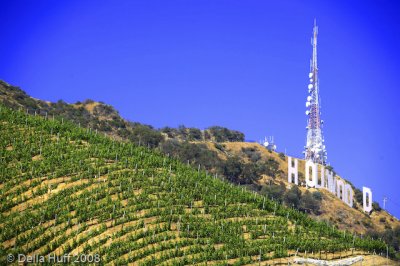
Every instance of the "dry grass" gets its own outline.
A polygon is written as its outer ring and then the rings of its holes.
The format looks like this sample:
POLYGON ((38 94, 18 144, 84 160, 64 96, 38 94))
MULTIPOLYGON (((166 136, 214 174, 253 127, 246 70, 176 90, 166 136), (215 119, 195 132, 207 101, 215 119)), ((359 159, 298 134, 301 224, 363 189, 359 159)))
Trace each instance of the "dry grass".
MULTIPOLYGON (((354 199, 354 204, 357 209, 350 207, 339 199, 334 195, 325 189, 318 189, 322 193, 323 197, 321 204, 321 214, 317 216, 313 215, 314 218, 318 220, 324 220, 332 222, 340 229, 344 229, 355 232, 359 234, 365 234, 369 228, 368 221, 372 222, 372 228, 381 232, 389 227, 394 228, 400 225, 400 221, 395 217, 383 210, 378 212, 375 211, 369 216, 362 212, 362 207, 354 199), (381 222, 381 219, 385 219, 385 222, 381 222)), ((239 142, 228 142, 222 143, 225 147, 225 153, 215 148, 214 142, 200 142, 206 144, 209 148, 217 153, 219 157, 225 159, 227 158, 227 154, 241 156, 243 159, 248 160, 243 155, 242 148, 253 148, 261 154, 261 158, 265 160, 272 158, 278 162, 279 162, 279 169, 283 171, 284 174, 280 177, 273 178, 268 176, 263 175, 259 181, 258 179, 258 184, 263 185, 268 185, 270 181, 276 184, 283 182, 288 189, 292 186, 287 180, 288 159, 282 160, 277 152, 271 152, 261 145, 257 143, 239 142)), ((298 159, 298 172, 302 174, 305 178, 305 160, 301 159, 298 159)), ((307 189, 305 187, 299 186, 299 187, 303 194, 307 189)), ((318 190, 316 189, 308 189, 312 192, 318 190)), ((337 176, 339 178, 343 177, 337 176)))

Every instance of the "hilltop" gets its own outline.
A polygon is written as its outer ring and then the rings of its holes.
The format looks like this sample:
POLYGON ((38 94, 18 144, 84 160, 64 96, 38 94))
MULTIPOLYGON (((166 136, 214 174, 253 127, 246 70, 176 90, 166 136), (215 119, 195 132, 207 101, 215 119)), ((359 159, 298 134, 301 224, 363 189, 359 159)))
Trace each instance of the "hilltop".
POLYGON ((0 80, 0 102, 6 106, 16 110, 22 110, 28 113, 51 117, 56 116, 72 122, 79 126, 87 128, 91 128, 119 140, 127 140, 135 143, 139 145, 145 145, 153 148, 159 146, 162 141, 171 139, 182 141, 215 141, 219 142, 228 141, 244 141, 244 134, 238 131, 216 126, 212 126, 207 129, 202 130, 195 128, 187 128, 183 125, 176 128, 165 127, 161 129, 156 129, 150 125, 129 121, 121 117, 118 111, 112 106, 100 101, 96 101, 89 99, 70 104, 62 100, 55 102, 51 102, 33 98, 29 96, 26 92, 17 87, 0 80))

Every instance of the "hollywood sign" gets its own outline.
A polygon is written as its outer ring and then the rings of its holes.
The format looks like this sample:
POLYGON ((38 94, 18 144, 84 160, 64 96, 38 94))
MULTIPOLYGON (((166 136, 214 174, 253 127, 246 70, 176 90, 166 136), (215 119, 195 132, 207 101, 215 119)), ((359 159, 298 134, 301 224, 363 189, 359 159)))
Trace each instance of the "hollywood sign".
MULTIPOLYGON (((348 184, 345 180, 340 178, 336 176, 330 171, 323 166, 318 169, 318 164, 308 160, 305 165, 305 175, 306 187, 327 189, 330 192, 335 195, 340 199, 346 204, 351 207, 353 207, 353 198, 354 192, 350 184, 348 184)), ((294 159, 288 156, 288 182, 298 185, 298 159, 294 159)), ((372 209, 372 193, 371 188, 363 187, 363 210, 369 213, 372 209)))

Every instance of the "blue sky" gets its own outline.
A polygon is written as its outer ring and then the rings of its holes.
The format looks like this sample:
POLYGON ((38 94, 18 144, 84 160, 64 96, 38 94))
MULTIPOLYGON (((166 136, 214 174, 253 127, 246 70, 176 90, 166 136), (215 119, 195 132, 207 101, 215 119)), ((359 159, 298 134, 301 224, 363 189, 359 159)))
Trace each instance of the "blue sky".
POLYGON ((399 132, 400 126, 400 77, 398 73, 400 58, 400 5, 394 1, 353 1, 205 1, 122 1, 1 1, 0 46, 0 78, 27 91, 33 97, 53 101, 60 99, 71 102, 90 98, 112 104, 126 119, 150 124, 156 127, 185 125, 202 128, 214 125, 221 125, 244 132, 247 139, 258 140, 267 135, 273 135, 280 151, 300 157, 306 138, 305 100, 307 91, 313 21, 316 17, 319 28, 319 51, 320 87, 322 102, 322 116, 325 121, 324 131, 329 161, 338 173, 359 187, 369 186, 374 194, 374 199, 381 204, 384 196, 388 197, 387 209, 400 218, 400 175, 396 170, 400 148, 399 132))

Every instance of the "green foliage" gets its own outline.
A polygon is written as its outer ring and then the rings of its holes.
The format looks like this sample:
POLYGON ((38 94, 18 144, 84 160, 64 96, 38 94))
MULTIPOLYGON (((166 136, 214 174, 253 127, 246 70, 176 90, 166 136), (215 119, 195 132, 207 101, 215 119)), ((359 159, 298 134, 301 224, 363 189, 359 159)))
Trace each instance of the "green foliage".
POLYGON ((285 194, 286 189, 284 183, 280 181, 279 185, 273 184, 270 183, 270 184, 263 187, 261 191, 261 194, 265 195, 269 198, 282 202, 285 194))
POLYGON ((373 211, 381 211, 381 207, 380 207, 379 203, 374 201, 372 204, 372 207, 373 211))
POLYGON ((242 164, 239 157, 228 157, 227 161, 226 162, 223 167, 223 173, 225 177, 232 182, 241 184, 240 180, 239 180, 242 173, 242 164))
POLYGON ((243 142, 245 137, 243 133, 240 132, 235 130, 231 130, 223 127, 218 126, 215 126, 211 127, 206 130, 209 134, 206 139, 207 140, 211 140, 212 137, 217 142, 243 142))
POLYGON ((298 208, 300 205, 301 194, 302 194, 300 190, 297 185, 292 185, 292 187, 286 192, 285 197, 285 203, 289 206, 294 206, 292 207, 298 208))
POLYGON ((224 150, 226 146, 225 144, 215 143, 214 144, 215 148, 223 152, 226 150, 224 150))
POLYGON ((354 191, 354 197, 357 203, 359 203, 361 206, 363 203, 363 194, 361 190, 357 188, 355 188, 354 191))
POLYGON ((242 147, 242 153, 243 153, 247 156, 250 161, 255 162, 259 161, 261 158, 261 153, 257 151, 254 147, 242 147))
POLYGON ((133 141, 133 142, 141 145, 148 146, 153 148, 158 146, 163 140, 163 139, 162 135, 158 132, 154 130, 149 126, 144 125, 137 123, 136 124, 132 124, 132 128, 131 132, 128 136, 129 140, 133 141))
MULTIPOLYGON (((252 161, 248 163, 243 162, 239 157, 235 156, 230 156, 225 162, 221 162, 222 174, 229 180, 234 183, 239 184, 251 184, 260 179, 262 174, 270 176, 276 177, 279 169, 279 164, 275 160, 271 158, 266 161, 262 160, 258 160, 255 162, 252 161)), ((251 156, 253 157, 255 153, 252 153, 251 156)))
POLYGON ((201 165, 207 169, 213 169, 217 167, 221 164, 221 160, 218 157, 217 152, 209 150, 205 144, 197 144, 186 142, 180 142, 176 140, 168 140, 161 144, 161 149, 164 154, 168 154, 179 159, 183 162, 189 162, 195 166, 201 165))
POLYGON ((265 174, 269 176, 274 178, 277 177, 277 176, 279 172, 279 163, 275 160, 272 158, 268 158, 267 161, 264 161, 260 163, 260 171, 265 174))
POLYGON ((202 133, 200 129, 194 128, 189 128, 189 130, 188 137, 190 141, 198 141, 202 140, 202 133))
POLYGON ((319 191, 314 191, 312 194, 313 198, 316 200, 321 201, 322 199, 322 193, 319 191))
POLYGON ((396 252, 400 252, 400 226, 397 226, 397 227, 393 229, 389 228, 387 229, 383 232, 379 232, 371 229, 367 231, 367 236, 368 236, 374 239, 382 239, 392 247, 396 252))
MULTIPOLYGON (((261 261, 271 257, 285 257, 290 249, 309 254, 324 250, 331 251, 348 250, 351 246, 367 251, 386 252, 385 242, 367 237, 363 238, 343 233, 322 222, 314 221, 301 212, 282 206, 276 202, 238 186, 233 186, 198 169, 182 163, 171 156, 167 157, 146 147, 114 140, 87 128, 80 128, 65 121, 30 116, 0 106, 0 208, 2 228, 0 232, 0 265, 6 265, 6 254, 27 254, 36 252, 45 255, 61 250, 66 253, 81 249, 90 254, 100 254, 102 264, 121 264, 134 263, 146 265, 168 264, 173 265, 204 264, 208 261, 242 260, 246 264, 256 264, 254 257, 261 255, 261 261)), ((283 196, 285 187, 281 183, 280 188, 283 196)), ((194 146, 188 146, 183 149, 188 152, 194 146)))
POLYGON ((303 195, 300 201, 300 208, 301 208, 307 211, 310 211, 316 214, 319 214, 320 208, 320 202, 316 199, 314 197, 312 193, 311 193, 307 190, 303 195))

